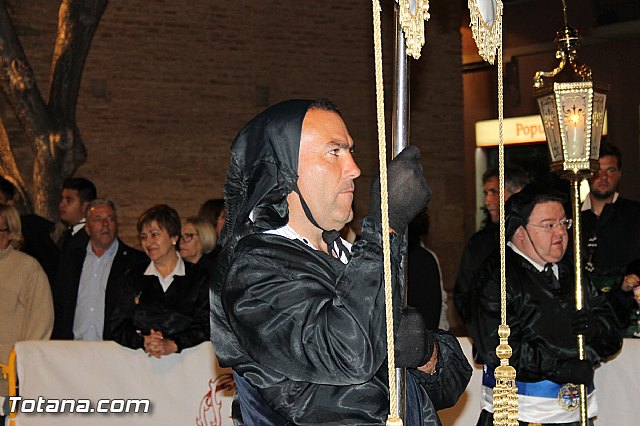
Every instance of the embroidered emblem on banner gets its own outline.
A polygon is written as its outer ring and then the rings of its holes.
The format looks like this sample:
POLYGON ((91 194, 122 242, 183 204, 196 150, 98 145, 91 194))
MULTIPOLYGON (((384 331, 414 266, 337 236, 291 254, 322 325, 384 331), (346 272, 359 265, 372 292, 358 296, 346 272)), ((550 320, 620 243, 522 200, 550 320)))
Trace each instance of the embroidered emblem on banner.
POLYGON ((579 386, 568 383, 563 386, 558 393, 557 399, 559 406, 563 409, 567 411, 574 411, 579 405, 579 386))

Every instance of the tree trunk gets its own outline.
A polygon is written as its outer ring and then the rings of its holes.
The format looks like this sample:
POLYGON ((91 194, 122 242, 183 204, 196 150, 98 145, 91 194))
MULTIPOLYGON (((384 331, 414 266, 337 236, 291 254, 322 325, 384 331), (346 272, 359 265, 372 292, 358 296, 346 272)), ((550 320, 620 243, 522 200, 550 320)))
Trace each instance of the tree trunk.
MULTIPOLYGON (((0 87, 23 129, 35 153, 33 169, 33 207, 36 213, 51 219, 57 219, 57 205, 63 181, 72 175, 86 159, 86 150, 76 123, 76 108, 83 67, 95 30, 107 4, 107 0, 63 0, 59 10, 58 29, 52 62, 49 93, 49 104, 45 103, 33 77, 33 72, 7 13, 5 1, 0 0, 0 87)), ((0 170, 18 184, 22 183, 22 192, 24 192, 24 184, 16 166, 8 138, 0 138, 0 170)), ((30 204, 32 199, 25 194, 26 204, 30 204)))

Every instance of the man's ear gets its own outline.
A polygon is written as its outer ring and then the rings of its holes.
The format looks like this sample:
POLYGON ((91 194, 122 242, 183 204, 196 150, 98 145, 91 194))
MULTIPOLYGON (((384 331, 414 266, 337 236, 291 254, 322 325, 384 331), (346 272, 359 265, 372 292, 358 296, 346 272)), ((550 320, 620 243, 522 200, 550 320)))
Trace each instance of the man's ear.
POLYGON ((525 232, 526 232, 523 226, 522 225, 518 227, 514 233, 512 240, 515 239, 517 239, 521 241, 524 241, 525 237, 525 232))

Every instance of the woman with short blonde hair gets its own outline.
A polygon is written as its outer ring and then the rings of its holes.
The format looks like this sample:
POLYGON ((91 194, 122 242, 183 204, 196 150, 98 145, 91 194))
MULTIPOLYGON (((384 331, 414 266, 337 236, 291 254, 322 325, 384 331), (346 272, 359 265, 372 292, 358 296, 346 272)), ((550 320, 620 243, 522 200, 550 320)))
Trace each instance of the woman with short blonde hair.
POLYGON ((182 258, 192 263, 198 263, 202 256, 211 252, 214 248, 216 244, 217 238, 213 225, 205 218, 197 216, 192 216, 183 220, 181 237, 180 238, 180 253, 182 258))
POLYGON ((6 205, 0 205, 0 217, 2 217, 4 224, 0 230, 0 234, 4 233, 8 236, 10 243, 15 250, 21 247, 23 242, 23 238, 21 226, 21 221, 19 213, 15 207, 6 205))
MULTIPOLYGON (((20 246, 22 239, 20 215, 14 206, 0 205, 0 293, 2 297, 0 303, 0 362, 6 362, 10 352, 16 342, 26 340, 48 340, 53 329, 54 315, 53 305, 50 287, 46 274, 36 259, 16 249, 20 246)), ((0 396, 7 396, 7 382, 0 379, 0 396)))

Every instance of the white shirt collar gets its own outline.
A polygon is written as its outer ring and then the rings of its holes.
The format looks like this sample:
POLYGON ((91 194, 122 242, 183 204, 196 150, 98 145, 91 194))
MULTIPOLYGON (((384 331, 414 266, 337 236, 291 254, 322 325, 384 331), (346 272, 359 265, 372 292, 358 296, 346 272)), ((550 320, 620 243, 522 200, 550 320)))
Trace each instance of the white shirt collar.
POLYGON ((80 222, 75 225, 74 224, 71 228, 71 235, 75 235, 78 232, 84 227, 86 223, 86 219, 84 217, 80 222))
MULTIPOLYGON (((513 251, 524 258, 530 263, 541 273, 544 269, 544 265, 541 265, 533 260, 528 256, 521 251, 510 241, 507 244, 513 251)), ((559 278, 559 273, 557 264, 553 263, 555 264, 552 264, 552 269, 556 278, 559 278)))
POLYGON ((93 255, 98 258, 106 256, 107 257, 114 255, 116 251, 117 252, 119 245, 118 240, 116 237, 110 246, 103 254, 103 256, 98 256, 93 249, 91 242, 90 240, 88 244, 87 245, 87 253, 89 253, 93 255))
MULTIPOLYGON (((308 239, 303 237, 287 224, 288 225, 275 229, 265 231, 264 233, 268 234, 277 235, 287 238, 291 240, 299 240, 312 249, 318 251, 318 250, 308 239)), ((342 242, 347 250, 351 253, 352 244, 345 240, 341 238, 342 242)), ((348 258, 344 253, 340 259, 345 265, 348 261, 348 258)), ((336 250, 337 253, 337 247, 336 250)))
MULTIPOLYGON (((592 210, 592 206, 590 193, 589 193, 582 204, 581 211, 588 211, 592 210)), ((619 196, 619 192, 615 192, 613 198, 611 205, 612 204, 616 202, 619 196)))
POLYGON ((178 257, 178 261, 174 269, 170 274, 165 277, 162 276, 156 267, 154 262, 152 260, 143 275, 154 275, 158 278, 163 289, 165 293, 173 281, 174 276, 184 276, 186 275, 184 262, 178 253, 176 253, 178 257))

